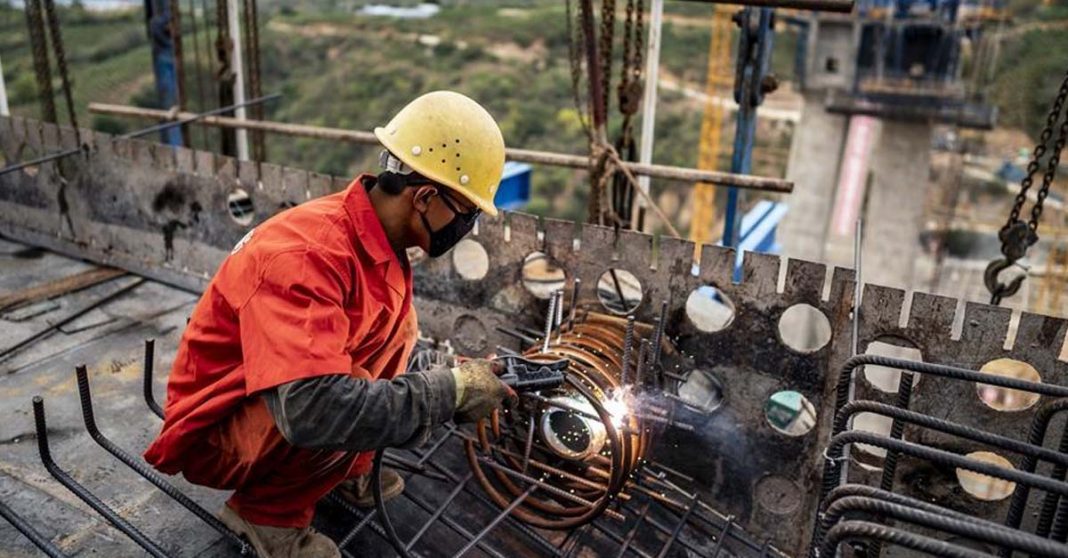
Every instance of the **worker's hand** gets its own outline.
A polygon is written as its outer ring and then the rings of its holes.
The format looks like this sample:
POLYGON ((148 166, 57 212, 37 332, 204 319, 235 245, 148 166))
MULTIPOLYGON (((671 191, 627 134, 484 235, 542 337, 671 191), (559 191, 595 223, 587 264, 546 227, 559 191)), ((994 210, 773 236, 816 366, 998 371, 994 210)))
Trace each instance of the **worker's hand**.
POLYGON ((495 409, 500 408, 505 400, 516 397, 515 392, 497 377, 504 372, 504 366, 500 362, 480 359, 466 360, 457 367, 452 369, 456 385, 456 403, 454 419, 457 423, 475 422, 480 419, 489 417, 495 409))

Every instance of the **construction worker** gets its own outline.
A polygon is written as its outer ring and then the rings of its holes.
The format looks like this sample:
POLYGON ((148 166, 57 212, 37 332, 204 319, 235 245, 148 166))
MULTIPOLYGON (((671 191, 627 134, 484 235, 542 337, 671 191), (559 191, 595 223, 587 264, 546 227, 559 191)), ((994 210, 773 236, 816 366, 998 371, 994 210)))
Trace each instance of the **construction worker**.
MULTIPOLYGON (((498 126, 486 110, 460 93, 440 91, 418 97, 375 133, 384 146, 381 174, 358 176, 345 190, 280 213, 248 233, 222 264, 197 305, 182 338, 169 380, 164 426, 144 458, 163 473, 181 473, 192 483, 234 491, 219 516, 224 523, 249 540, 260 557, 340 557, 336 544, 310 527, 316 501, 334 489, 356 506, 373 506, 370 478, 372 450, 387 447, 410 447, 425 443, 435 427, 451 419, 467 423, 489 415, 514 393, 495 376, 500 371, 488 360, 472 360, 452 369, 436 369, 403 374, 418 331, 412 301, 412 274, 405 249, 418 246, 434 258, 445 253, 470 231, 481 213, 498 214, 492 202, 504 165, 504 143, 498 126)), ((392 498, 404 491, 403 479, 394 471, 382 473, 384 496, 392 498)))

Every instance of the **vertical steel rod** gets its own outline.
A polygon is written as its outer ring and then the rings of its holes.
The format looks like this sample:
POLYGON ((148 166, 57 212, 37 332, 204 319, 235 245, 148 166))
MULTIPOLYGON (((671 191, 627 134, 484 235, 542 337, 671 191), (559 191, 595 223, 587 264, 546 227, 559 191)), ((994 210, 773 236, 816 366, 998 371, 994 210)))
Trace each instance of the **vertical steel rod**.
POLYGON ((555 290, 551 295, 549 301, 549 305, 545 321, 542 349, 542 353, 547 353, 549 348, 550 340, 555 313, 555 307, 557 299, 556 292, 555 290))
POLYGON ((213 529, 238 546, 242 555, 251 553, 252 549, 244 539, 224 525, 217 517, 199 505, 171 484, 158 473, 119 447, 103 435, 96 424, 87 372, 85 365, 81 365, 76 368, 76 375, 84 423, 87 431, 94 441, 115 457, 206 523, 213 529))
MULTIPOLYGON (((880 488, 886 491, 892 491, 896 473, 896 468, 899 455, 896 450, 889 450, 884 459, 880 488)), ((896 407, 907 410, 910 403, 913 380, 912 372, 900 371, 896 407)), ((902 439, 905 425, 904 421, 894 418, 891 425, 890 437, 894 439, 902 439)), ((877 558, 881 555, 882 541, 875 538, 870 544, 870 555, 877 558)), ((884 524, 892 527, 892 522, 888 520, 884 524)))
POLYGON ((622 362, 620 379, 621 387, 627 387, 631 365, 631 356, 633 351, 635 315, 630 313, 627 318, 622 355, 622 362))
POLYGON ((161 419, 164 419, 164 411, 157 402, 153 393, 154 357, 154 353, 155 339, 146 339, 145 344, 144 361, 143 368, 144 372, 143 377, 143 390, 146 403, 150 410, 161 419))
POLYGON ((41 461, 50 474, 65 487, 102 516, 117 529, 124 533, 134 542, 155 558, 168 558, 166 552, 100 500, 97 496, 78 483, 57 465, 52 458, 49 446, 46 419, 43 399, 39 396, 35 396, 32 401, 38 445, 41 461))
POLYGON ((660 363, 662 341, 666 326, 668 308, 669 304, 668 300, 662 301, 660 313, 657 319, 655 332, 652 340, 653 348, 653 352, 651 362, 655 365, 659 365, 660 363))
POLYGON ((636 365, 634 384, 638 389, 642 389, 644 386, 644 374, 647 361, 651 353, 651 345, 648 339, 643 339, 639 349, 637 367, 636 365))
POLYGON ((577 310, 579 297, 579 292, 581 285, 581 279, 574 278, 571 296, 571 302, 569 308, 568 329, 573 328, 577 310))

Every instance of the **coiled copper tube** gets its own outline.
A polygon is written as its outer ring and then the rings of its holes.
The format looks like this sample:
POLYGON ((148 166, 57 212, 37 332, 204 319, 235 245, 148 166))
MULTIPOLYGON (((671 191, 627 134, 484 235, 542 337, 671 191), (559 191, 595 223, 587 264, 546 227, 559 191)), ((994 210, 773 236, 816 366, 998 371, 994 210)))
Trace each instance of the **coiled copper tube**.
MULTIPOLYGON (((625 322, 610 318, 596 318, 587 315, 564 331, 552 333, 547 352, 540 343, 524 352, 527 358, 553 360, 564 357, 570 361, 565 386, 535 394, 524 394, 518 405, 476 425, 476 438, 465 441, 467 456, 474 475, 487 495, 502 508, 526 491, 533 480, 539 488, 511 512, 514 517, 536 527, 551 529, 570 529, 596 519, 622 491, 641 460, 648 443, 647 431, 638 417, 628 412, 629 398, 633 386, 621 386, 625 322)), ((637 328, 632 343, 637 347, 648 328, 637 328)), ((631 371, 637 367, 637 351, 631 351, 631 371)))

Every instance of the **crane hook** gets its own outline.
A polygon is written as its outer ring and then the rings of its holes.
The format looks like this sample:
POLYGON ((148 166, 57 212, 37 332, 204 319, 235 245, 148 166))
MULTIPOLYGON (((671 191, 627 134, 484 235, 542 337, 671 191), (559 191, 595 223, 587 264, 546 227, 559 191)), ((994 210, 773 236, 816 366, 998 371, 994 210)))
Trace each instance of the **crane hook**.
POLYGON ((986 287, 991 294, 991 305, 999 305, 1003 297, 1014 295, 1021 287, 1026 275, 1017 276, 1007 283, 1002 283, 998 280, 998 276, 1006 269, 1016 264, 1015 260, 1008 258, 1001 258, 991 261, 988 265, 984 273, 984 282, 986 287))

